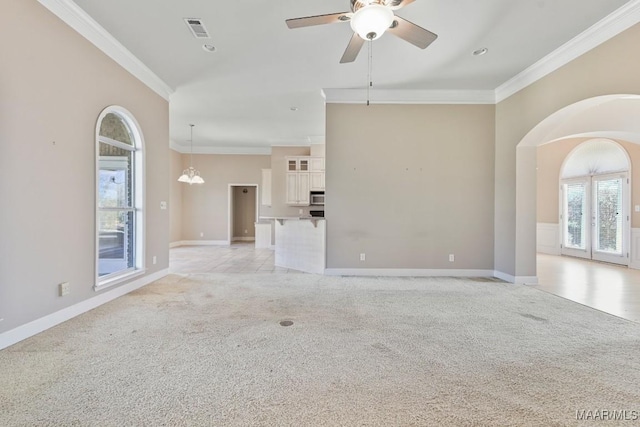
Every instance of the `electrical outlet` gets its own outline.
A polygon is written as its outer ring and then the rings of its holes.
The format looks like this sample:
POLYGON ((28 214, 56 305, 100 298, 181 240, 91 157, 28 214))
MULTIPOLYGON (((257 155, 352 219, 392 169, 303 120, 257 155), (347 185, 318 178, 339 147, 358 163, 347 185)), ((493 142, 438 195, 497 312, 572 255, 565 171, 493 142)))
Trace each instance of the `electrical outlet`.
POLYGON ((204 232, 201 232, 200 235, 200 237, 204 237, 204 232))
POLYGON ((302 215, 303 213, 303 209, 299 209, 299 214, 302 215))
POLYGON ((70 286, 69 282, 64 282, 59 284, 59 296, 65 296, 69 294, 70 292, 70 286))
POLYGON ((152 263, 155 265, 157 262, 157 258, 158 257, 154 256, 152 258, 152 263))
POLYGON ((162 201, 161 200, 160 205, 161 210, 166 210, 167 208, 167 203, 166 201, 162 201))
POLYGON ((455 255, 453 254, 449 254, 449 262, 454 262, 455 260, 455 255))
POLYGON ((244 231, 245 234, 248 234, 248 230, 246 228, 244 231))
POLYGON ((366 255, 365 253, 361 253, 360 256, 360 261, 365 261, 366 259, 366 255))

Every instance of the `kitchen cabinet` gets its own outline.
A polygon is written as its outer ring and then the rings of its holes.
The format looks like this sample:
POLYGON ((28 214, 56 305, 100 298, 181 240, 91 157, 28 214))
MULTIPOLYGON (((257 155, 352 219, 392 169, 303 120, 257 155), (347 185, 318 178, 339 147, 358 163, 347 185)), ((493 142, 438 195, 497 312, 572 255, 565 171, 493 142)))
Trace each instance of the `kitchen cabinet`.
POLYGON ((325 170, 325 158, 321 157, 310 157, 310 172, 324 172, 325 170))
POLYGON ((262 169, 262 193, 261 204, 265 206, 271 206, 272 182, 272 169, 262 169))
POLYGON ((310 157, 310 191, 325 191, 325 158, 321 157, 310 157))
POLYGON ((286 177, 286 203, 291 205, 304 206, 308 206, 310 201, 310 174, 307 172, 287 172, 286 177))
POLYGON ((310 156, 297 156, 293 157, 289 156, 285 158, 286 162, 286 204, 298 206, 308 206, 310 202, 310 156))
POLYGON ((311 172, 310 175, 310 191, 324 191, 325 189, 325 173, 323 172, 311 172))
POLYGON ((309 172, 310 162, 310 156, 299 156, 297 157, 286 157, 287 172, 309 172))
POLYGON ((286 203, 290 205, 303 206, 308 206, 310 203, 310 191, 325 191, 325 159, 322 157, 298 156, 290 156, 286 158, 286 203))

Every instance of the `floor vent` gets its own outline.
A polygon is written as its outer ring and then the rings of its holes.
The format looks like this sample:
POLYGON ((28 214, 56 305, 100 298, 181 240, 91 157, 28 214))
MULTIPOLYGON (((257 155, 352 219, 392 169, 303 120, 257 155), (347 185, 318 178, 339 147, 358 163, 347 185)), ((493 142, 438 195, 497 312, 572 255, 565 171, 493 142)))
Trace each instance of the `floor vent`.
POLYGON ((211 38, 202 20, 193 18, 184 18, 185 21, 194 37, 198 39, 211 38))

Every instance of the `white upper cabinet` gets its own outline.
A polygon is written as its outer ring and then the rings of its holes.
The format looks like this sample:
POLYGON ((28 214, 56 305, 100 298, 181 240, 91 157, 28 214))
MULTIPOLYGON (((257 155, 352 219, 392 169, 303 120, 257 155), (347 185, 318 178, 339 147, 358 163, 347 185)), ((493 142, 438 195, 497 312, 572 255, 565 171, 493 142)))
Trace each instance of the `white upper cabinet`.
POLYGON ((325 170, 325 158, 321 157, 311 157, 310 160, 310 171, 313 172, 324 172, 325 170))
POLYGON ((286 157, 287 172, 309 172, 310 162, 310 157, 306 156, 299 156, 297 157, 286 157))
POLYGON ((262 169, 262 193, 261 204, 265 206, 271 206, 272 200, 272 169, 262 169))
POLYGON ((303 206, 308 206, 310 201, 310 156, 297 156, 295 157, 286 157, 286 203, 290 205, 303 206))
POLYGON ((325 191, 325 157, 310 157, 310 191, 325 191))
POLYGON ((325 173, 323 172, 312 172, 308 175, 310 175, 310 191, 324 191, 325 189, 325 173))
POLYGON ((322 157, 296 156, 294 157, 286 157, 286 186, 287 190, 286 195, 286 203, 291 205, 304 206, 308 206, 310 202, 310 191, 325 191, 325 159, 322 157))
POLYGON ((308 206, 310 201, 310 174, 307 172, 287 172, 286 177, 286 203, 291 205, 302 206, 308 206))

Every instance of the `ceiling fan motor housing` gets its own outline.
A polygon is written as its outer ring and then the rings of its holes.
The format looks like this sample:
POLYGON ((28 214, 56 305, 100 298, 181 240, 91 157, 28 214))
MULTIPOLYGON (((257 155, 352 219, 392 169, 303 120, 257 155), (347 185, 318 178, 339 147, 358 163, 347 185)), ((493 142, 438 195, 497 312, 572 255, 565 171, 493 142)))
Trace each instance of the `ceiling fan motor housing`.
POLYGON ((387 3, 391 3, 393 1, 389 0, 350 0, 351 5, 350 5, 352 13, 353 12, 355 12, 363 7, 373 4, 384 5, 382 6, 387 6, 387 3))
POLYGON ((357 10, 351 18, 351 27, 362 39, 372 41, 382 36, 387 29, 392 25, 394 18, 394 14, 392 10, 386 6, 379 4, 370 4, 357 10))

